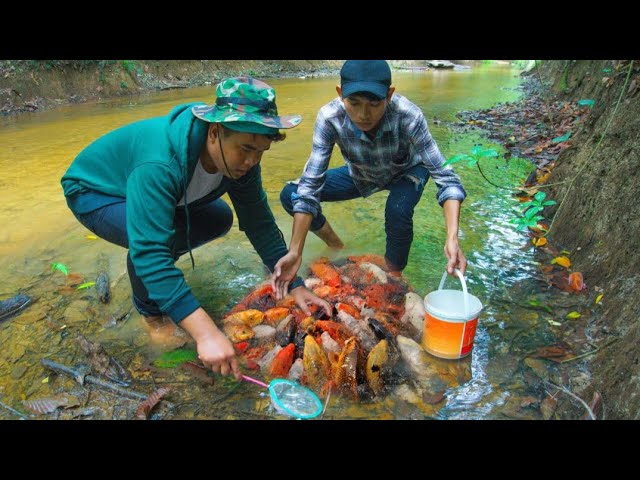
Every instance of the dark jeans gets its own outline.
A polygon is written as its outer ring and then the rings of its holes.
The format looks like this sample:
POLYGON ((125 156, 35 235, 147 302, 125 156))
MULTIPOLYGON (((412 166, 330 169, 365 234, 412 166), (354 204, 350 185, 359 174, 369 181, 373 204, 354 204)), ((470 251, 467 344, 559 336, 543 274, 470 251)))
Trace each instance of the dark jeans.
MULTIPOLYGON (((195 248, 223 235, 229 231, 233 222, 233 215, 229 206, 221 198, 210 203, 189 208, 190 221, 191 247, 195 248)), ((98 236, 110 242, 128 249, 128 238, 126 226, 126 200, 119 199, 117 203, 111 204, 88 213, 78 214, 72 211, 78 220, 88 229, 98 236)), ((133 292, 133 301, 138 311, 145 316, 158 316, 162 314, 159 305, 149 298, 149 294, 141 279, 137 276, 129 254, 127 254, 127 268, 133 292)), ((175 260, 188 251, 186 233, 186 216, 184 208, 176 208, 174 220, 174 225, 176 232, 175 241, 172 247, 172 254, 175 260)))
MULTIPOLYGON (((410 169, 402 176, 384 188, 390 192, 385 207, 386 258, 402 270, 406 267, 413 236, 413 218, 414 208, 420 199, 429 176, 427 168, 420 165, 410 169)), ((350 175, 346 165, 341 167, 327 170, 326 181, 320 193, 320 202, 333 202, 353 199, 361 196, 350 175)), ((289 214, 293 215, 293 202, 299 185, 288 182, 281 192, 280 197, 283 207, 289 214)), ((312 220, 310 231, 316 231, 323 227, 327 218, 321 213, 312 220)))

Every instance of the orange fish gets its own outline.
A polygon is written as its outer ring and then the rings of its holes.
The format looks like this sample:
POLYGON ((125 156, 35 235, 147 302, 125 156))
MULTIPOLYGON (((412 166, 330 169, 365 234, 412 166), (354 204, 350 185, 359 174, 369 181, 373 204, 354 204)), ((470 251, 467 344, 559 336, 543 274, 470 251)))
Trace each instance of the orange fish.
POLYGON ((236 323, 241 322, 250 327, 256 326, 261 323, 264 319, 264 313, 258 310, 254 309, 251 309, 243 311, 234 313, 224 318, 223 323, 236 323))
POLYGON ((358 395, 356 374, 358 357, 356 337, 350 337, 345 343, 335 368, 334 376, 335 382, 340 390, 344 393, 352 396, 356 402, 358 399, 358 395))
POLYGON ((321 348, 314 339, 312 335, 306 335, 304 342, 303 361, 305 376, 305 382, 317 391, 323 387, 329 378, 330 369, 328 359, 321 348))
POLYGON ((277 353, 269 369, 269 375, 273 378, 286 378, 294 360, 295 344, 291 343, 277 353))
POLYGON ((342 283, 340 274, 337 270, 327 263, 321 261, 317 261, 310 264, 310 269, 314 275, 321 279, 325 284, 334 287, 339 287, 342 283))
POLYGON ((336 304, 337 309, 340 311, 344 311, 355 318, 358 319, 360 318, 360 311, 355 307, 346 303, 341 302, 336 304))
POLYGON ((276 307, 267 310, 264 314, 266 323, 273 326, 277 324, 281 320, 285 318, 289 313, 289 309, 282 307, 276 307))

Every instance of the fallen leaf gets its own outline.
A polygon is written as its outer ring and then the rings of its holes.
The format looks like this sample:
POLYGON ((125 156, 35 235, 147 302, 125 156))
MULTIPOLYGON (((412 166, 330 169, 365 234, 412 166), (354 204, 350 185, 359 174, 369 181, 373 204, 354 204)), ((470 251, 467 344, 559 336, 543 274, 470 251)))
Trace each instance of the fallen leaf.
POLYGON ((557 405, 557 400, 549 394, 541 403, 540 406, 540 410, 544 419, 547 420, 551 418, 556 409, 557 405))
POLYGON ((549 263, 553 264, 557 264, 566 268, 568 268, 572 265, 570 259, 565 256, 558 256, 560 257, 556 257, 549 263))
POLYGON ((86 238, 90 240, 97 240, 98 238, 97 236, 92 234, 88 234, 87 236, 86 234, 86 238))
POLYGON ((68 268, 63 264, 58 262, 54 262, 51 266, 51 270, 53 271, 57 270, 61 272, 65 275, 68 275, 68 268))
POLYGON ((582 273, 578 272, 574 272, 569 275, 568 282, 568 286, 571 291, 579 292, 583 291, 586 287, 584 283, 582 273))
POLYGON ((565 357, 569 355, 570 353, 567 348, 557 345, 552 346, 548 346, 539 348, 532 354, 528 355, 528 357, 535 358, 552 358, 565 357))
POLYGON ((533 245, 537 247, 539 247, 543 246, 547 244, 547 239, 544 237, 540 237, 536 238, 533 238, 532 241, 533 245))
POLYGON ((566 316, 566 318, 571 319, 576 319, 581 317, 581 314, 577 312, 574 311, 569 313, 566 316))
POLYGON ((89 288, 97 283, 94 281, 88 281, 90 282, 86 282, 78 286, 77 285, 77 290, 79 290, 89 288))
POLYGON ((600 304, 602 300, 604 295, 603 294, 599 294, 596 298, 595 300, 595 304, 600 304))
POLYGON ((550 325, 555 326, 561 326, 562 324, 558 322, 554 321, 550 319, 547 320, 550 325))

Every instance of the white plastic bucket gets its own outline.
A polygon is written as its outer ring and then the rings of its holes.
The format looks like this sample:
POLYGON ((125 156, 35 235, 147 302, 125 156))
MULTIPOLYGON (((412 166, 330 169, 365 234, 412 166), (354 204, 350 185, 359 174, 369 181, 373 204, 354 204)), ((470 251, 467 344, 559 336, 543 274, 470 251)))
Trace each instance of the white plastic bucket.
POLYGON ((440 358, 451 359, 460 359, 470 354, 473 346, 478 317, 483 307, 479 299, 468 293, 463 274, 456 268, 455 272, 460 280, 463 290, 444 290, 443 286, 448 275, 446 271, 443 276, 438 290, 430 293, 424 298, 424 305, 426 310, 422 340, 422 345, 427 352, 440 358))

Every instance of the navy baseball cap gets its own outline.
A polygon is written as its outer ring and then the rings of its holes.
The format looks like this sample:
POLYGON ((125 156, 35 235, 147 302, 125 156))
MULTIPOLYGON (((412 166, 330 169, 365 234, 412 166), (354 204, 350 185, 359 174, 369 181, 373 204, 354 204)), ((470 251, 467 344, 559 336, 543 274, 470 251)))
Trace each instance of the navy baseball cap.
POLYGON ((391 83, 391 72, 389 64, 384 60, 348 60, 343 65, 340 72, 342 95, 345 98, 357 92, 368 92, 381 99, 385 98, 391 83))

